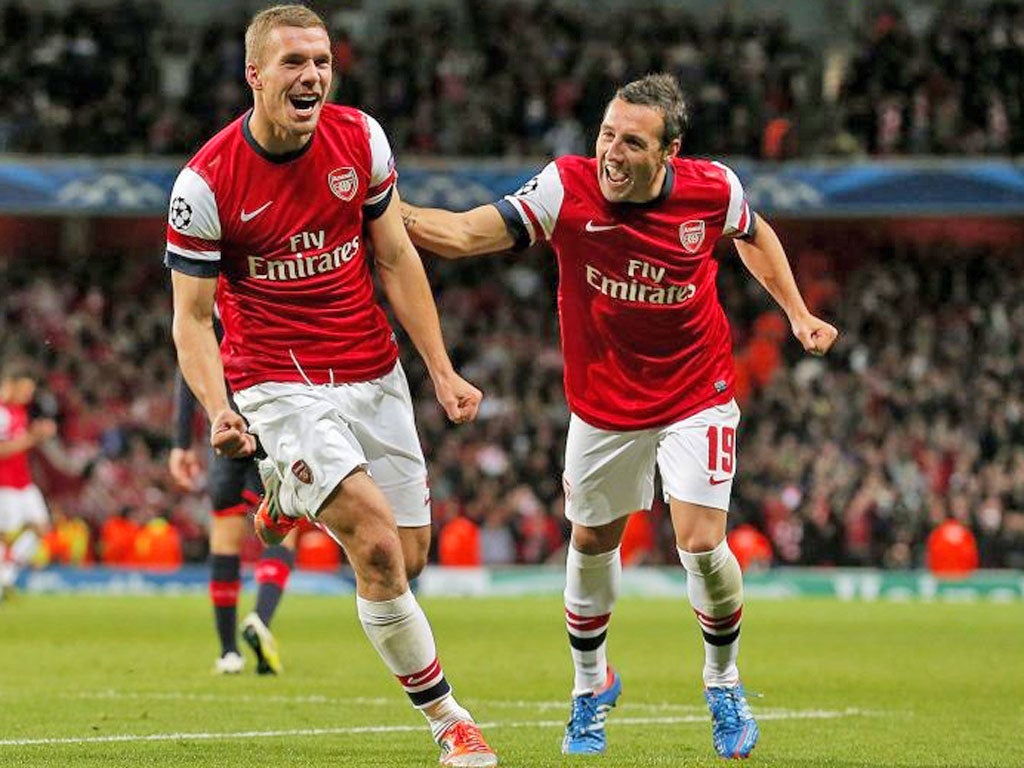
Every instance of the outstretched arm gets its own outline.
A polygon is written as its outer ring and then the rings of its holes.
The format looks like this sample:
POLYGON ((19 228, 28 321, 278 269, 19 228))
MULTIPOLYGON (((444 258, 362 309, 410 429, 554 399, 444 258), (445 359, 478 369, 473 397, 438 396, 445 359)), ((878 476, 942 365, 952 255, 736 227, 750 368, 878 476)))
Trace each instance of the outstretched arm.
POLYGON ((497 208, 490 204, 459 213, 438 209, 420 208, 401 202, 401 218, 409 237, 414 244, 446 258, 452 259, 503 251, 512 248, 515 242, 497 208))
POLYGON ((434 385, 437 398, 451 420, 457 423, 474 420, 483 394, 475 387, 463 379, 455 372, 444 345, 436 305, 419 256, 406 233, 399 210, 397 190, 383 215, 368 222, 367 226, 374 248, 375 257, 384 290, 399 322, 408 334, 426 365, 434 385))
POLYGON ((811 314, 806 306, 794 279, 785 251, 777 235, 764 219, 758 216, 755 224, 753 237, 747 241, 735 239, 735 245, 741 259, 748 270, 765 288, 785 312, 791 324, 792 331, 807 352, 814 355, 823 355, 831 348, 839 333, 835 327, 811 314))

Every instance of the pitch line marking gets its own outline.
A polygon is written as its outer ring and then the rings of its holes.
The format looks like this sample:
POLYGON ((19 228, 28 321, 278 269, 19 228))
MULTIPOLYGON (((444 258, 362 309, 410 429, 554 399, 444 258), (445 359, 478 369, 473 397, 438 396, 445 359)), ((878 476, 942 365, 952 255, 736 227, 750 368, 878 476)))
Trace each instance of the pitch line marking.
MULTIPOLYGON (((133 700, 215 702, 294 704, 353 704, 361 706, 390 706, 400 699, 392 697, 331 697, 317 694, 292 696, 256 694, 237 694, 233 695, 179 692, 147 692, 107 690, 94 692, 66 693, 60 696, 66 699, 105 700, 133 700)), ((541 710, 549 709, 562 710, 568 708, 569 701, 491 700, 468 697, 464 700, 469 704, 482 707, 541 710)), ((668 703, 654 703, 650 704, 627 702, 618 706, 620 712, 623 708, 650 711, 703 712, 706 706, 668 703)))
MULTIPOLYGON (((102 736, 22 739, 10 739, 0 740, 0 747, 35 746, 193 740, 235 740, 239 739, 390 733, 419 732, 425 728, 421 723, 417 725, 359 726, 339 728, 286 729, 261 731, 221 732, 181 732, 150 734, 129 734, 102 736)), ((842 710, 803 710, 767 712, 758 712, 758 719, 762 721, 796 719, 831 719, 882 714, 853 708, 842 710)), ((679 717, 631 718, 615 718, 614 726, 670 725, 699 723, 705 725, 708 721, 706 714, 679 717)), ((479 725, 482 729, 523 728, 565 728, 562 720, 544 721, 486 722, 479 725)))
MULTIPOLYGON (((65 693, 60 696, 65 699, 179 701, 240 703, 309 704, 353 704, 361 706, 391 706, 399 699, 386 697, 331 697, 318 694, 289 696, 277 694, 232 694, 189 693, 181 691, 155 692, 121 691, 111 689, 104 691, 65 693)), ((468 697, 464 700, 475 707, 537 710, 567 710, 568 701, 492 700, 468 697)), ((701 713, 706 712, 706 706, 665 702, 657 703, 625 702, 617 706, 617 710, 652 712, 701 713)), ((786 713, 797 710, 780 709, 758 706, 757 712, 779 712, 786 713)))

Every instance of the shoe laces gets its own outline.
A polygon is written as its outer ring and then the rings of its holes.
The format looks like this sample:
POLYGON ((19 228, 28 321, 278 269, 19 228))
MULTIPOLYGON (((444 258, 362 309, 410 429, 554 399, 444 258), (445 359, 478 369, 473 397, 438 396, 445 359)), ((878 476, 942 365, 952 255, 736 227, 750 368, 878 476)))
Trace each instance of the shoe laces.
POLYGON ((584 733, 590 730, 593 725, 602 723, 606 717, 608 707, 601 707, 597 704, 596 697, 591 695, 573 697, 570 719, 568 725, 575 733, 584 733))
POLYGON ((467 721, 459 721, 449 728, 443 739, 449 750, 460 748, 466 752, 492 752, 484 740, 482 734, 476 725, 467 721))
POLYGON ((715 718, 719 722, 720 726, 732 729, 738 727, 745 721, 752 717, 742 692, 739 688, 723 688, 717 690, 713 697, 713 707, 715 718))

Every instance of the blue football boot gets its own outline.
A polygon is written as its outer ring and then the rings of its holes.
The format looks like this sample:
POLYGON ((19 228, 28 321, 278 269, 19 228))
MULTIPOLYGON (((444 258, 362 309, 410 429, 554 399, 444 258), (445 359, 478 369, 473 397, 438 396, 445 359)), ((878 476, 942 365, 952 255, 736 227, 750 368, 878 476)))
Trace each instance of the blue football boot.
POLYGON ((721 757, 733 759, 748 758, 759 737, 759 729, 750 711, 742 683, 735 686, 723 687, 710 687, 705 690, 705 696, 711 714, 713 741, 716 751, 721 757))
POLYGON ((607 682, 602 690, 573 697, 570 715, 562 745, 562 754, 603 754, 606 749, 605 721, 609 710, 615 706, 622 690, 622 682, 618 673, 609 668, 607 682))

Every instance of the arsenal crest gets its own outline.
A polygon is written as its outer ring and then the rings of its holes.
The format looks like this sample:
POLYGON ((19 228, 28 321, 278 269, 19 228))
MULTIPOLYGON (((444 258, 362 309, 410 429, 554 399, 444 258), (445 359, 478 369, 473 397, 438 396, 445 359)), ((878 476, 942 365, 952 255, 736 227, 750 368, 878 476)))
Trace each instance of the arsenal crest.
POLYGON ((703 243, 705 235, 705 222, 702 220, 690 220, 680 225, 679 232, 680 239, 683 249, 689 253, 696 253, 701 247, 703 243))
POLYGON ((292 472, 299 481, 305 484, 312 484, 313 478, 312 472, 310 468, 303 459, 299 459, 292 465, 291 470, 292 472))
POLYGON ((345 202, 352 200, 358 189, 358 180, 355 169, 351 167, 343 167, 331 171, 327 178, 329 187, 334 195, 345 202))

